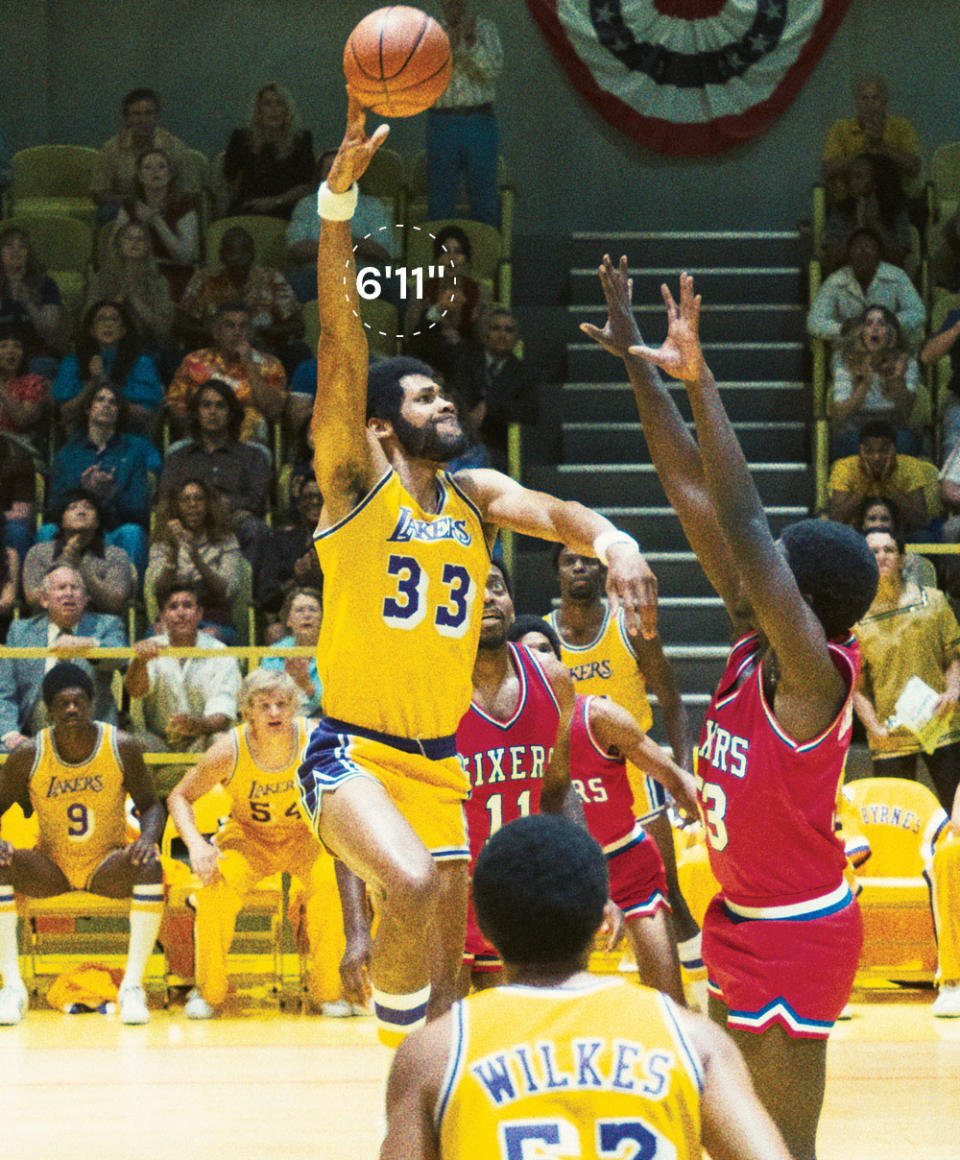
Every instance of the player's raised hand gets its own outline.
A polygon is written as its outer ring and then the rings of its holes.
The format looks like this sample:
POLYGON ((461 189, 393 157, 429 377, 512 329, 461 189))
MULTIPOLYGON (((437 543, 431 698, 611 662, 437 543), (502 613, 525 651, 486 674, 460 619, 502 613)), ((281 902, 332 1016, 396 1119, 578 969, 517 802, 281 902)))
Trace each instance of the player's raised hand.
POLYGON ((366 170, 372 157, 389 134, 389 126, 383 123, 368 137, 365 124, 366 111, 357 98, 352 95, 348 89, 348 109, 346 131, 326 180, 327 188, 336 193, 346 193, 351 186, 366 170))
POLYGON ((683 272, 680 278, 680 302, 678 306, 665 282, 660 288, 668 312, 668 333, 664 342, 658 349, 642 344, 632 345, 629 352, 659 367, 671 376, 684 382, 694 382, 701 376, 703 365, 703 356, 699 340, 699 318, 701 298, 694 293, 693 277, 683 272))
POLYGON ((614 616, 623 608, 626 629, 631 636, 639 633, 646 639, 654 639, 657 633, 657 579, 642 555, 633 543, 617 542, 607 548, 607 567, 606 592, 611 611, 614 616))
POLYGON ((609 254, 605 254, 598 272, 608 311, 608 318, 602 329, 590 323, 580 323, 581 331, 604 347, 610 353, 621 358, 626 357, 630 347, 641 342, 641 337, 632 312, 632 280, 628 274, 627 256, 621 256, 618 265, 614 265, 609 254))

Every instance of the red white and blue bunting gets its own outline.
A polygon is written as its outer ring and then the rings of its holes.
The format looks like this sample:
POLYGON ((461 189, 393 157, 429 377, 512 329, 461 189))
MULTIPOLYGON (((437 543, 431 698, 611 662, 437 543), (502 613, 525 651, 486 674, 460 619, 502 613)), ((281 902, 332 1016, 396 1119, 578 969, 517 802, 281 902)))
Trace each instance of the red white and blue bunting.
POLYGON ((575 88, 614 126, 654 152, 671 155, 705 155, 731 148, 763 133, 795 98, 841 23, 852 0, 527 0, 527 5, 575 88))

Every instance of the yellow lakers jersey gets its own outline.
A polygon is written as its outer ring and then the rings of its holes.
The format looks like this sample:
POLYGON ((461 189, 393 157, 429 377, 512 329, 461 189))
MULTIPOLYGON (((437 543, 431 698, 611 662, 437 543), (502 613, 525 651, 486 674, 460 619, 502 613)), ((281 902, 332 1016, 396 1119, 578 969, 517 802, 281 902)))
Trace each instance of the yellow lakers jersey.
POLYGON ((437 513, 425 512, 404 488, 392 469, 345 519, 314 536, 324 580, 324 613, 318 645, 317 666, 324 693, 324 712, 331 717, 383 733, 421 739, 453 735, 471 700, 472 672, 480 630, 484 587, 490 562, 481 516, 447 472, 437 476, 437 513))
MULTIPOLYGON (((570 671, 578 694, 606 696, 628 710, 644 731, 648 731, 652 723, 652 712, 646 693, 645 682, 624 625, 622 612, 615 617, 605 608, 603 621, 595 639, 586 645, 569 645, 561 636, 556 609, 545 618, 557 632, 561 643, 561 659, 570 671)), ((634 795, 634 812, 640 819, 647 819, 663 807, 663 793, 654 780, 627 761, 626 768, 634 795)))
POLYGON ((98 735, 89 759, 77 764, 67 762, 57 753, 50 728, 42 730, 35 739, 36 755, 29 779, 29 794, 39 825, 38 848, 62 869, 75 888, 82 887, 91 873, 111 851, 126 845, 125 790, 122 766, 117 746, 117 731, 113 725, 97 723, 98 735))
POLYGON ((656 991, 617 980, 592 980, 576 989, 511 985, 482 992, 454 1005, 450 1062, 436 1107, 441 1153, 445 1160, 473 1160, 477 1157, 553 1156, 586 1160, 631 1156, 693 1160, 700 1159, 700 1095, 703 1079, 697 1054, 678 1025, 672 1000, 656 991))
POLYGON ((244 724, 233 730, 236 754, 233 772, 224 784, 232 803, 230 819, 256 840, 272 844, 284 842, 291 838, 312 836, 301 811, 296 775, 307 741, 306 718, 298 717, 294 720, 297 736, 297 745, 289 764, 281 769, 265 769, 255 762, 249 747, 248 725, 244 724))

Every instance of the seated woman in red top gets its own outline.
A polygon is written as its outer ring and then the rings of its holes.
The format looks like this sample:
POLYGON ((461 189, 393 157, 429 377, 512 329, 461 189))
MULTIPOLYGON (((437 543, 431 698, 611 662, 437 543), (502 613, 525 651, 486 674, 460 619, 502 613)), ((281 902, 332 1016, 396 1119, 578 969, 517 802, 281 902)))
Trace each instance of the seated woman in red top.
POLYGON ((141 155, 137 161, 135 196, 122 204, 117 219, 118 227, 131 220, 140 221, 148 231, 151 247, 161 272, 167 280, 173 301, 177 301, 190 278, 198 255, 199 221, 199 198, 195 195, 184 195, 177 187, 168 157, 161 149, 151 149, 141 155))
POLYGON ((12 324, 0 324, 0 430, 9 432, 30 443, 39 450, 43 449, 46 433, 46 420, 50 404, 50 384, 42 375, 28 373, 28 354, 22 325, 12 324))

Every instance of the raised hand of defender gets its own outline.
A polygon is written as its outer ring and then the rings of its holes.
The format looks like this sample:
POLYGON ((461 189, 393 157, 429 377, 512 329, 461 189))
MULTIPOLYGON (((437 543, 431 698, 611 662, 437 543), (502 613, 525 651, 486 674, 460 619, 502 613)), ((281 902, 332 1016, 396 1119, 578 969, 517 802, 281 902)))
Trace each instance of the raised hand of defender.
POLYGON ((680 278, 680 304, 676 303, 666 283, 661 286, 661 292, 668 312, 668 333, 664 342, 658 349, 641 344, 630 346, 630 353, 638 356, 662 369, 670 376, 685 382, 693 382, 699 377, 703 364, 703 357, 698 334, 701 299, 699 295, 694 295, 693 277, 683 272, 680 278))
POLYGON ((358 100, 348 91, 348 109, 346 131, 325 183, 332 192, 341 193, 348 191, 353 183, 366 171, 372 157, 389 134, 389 125, 383 124, 379 125, 372 135, 367 136, 365 124, 366 110, 358 100))
POLYGON ((608 352, 618 357, 625 358, 631 346, 641 342, 641 336, 632 312, 632 280, 628 275, 627 256, 621 256, 619 264, 615 267, 609 255, 605 254, 598 272, 608 311, 608 317, 603 329, 589 323, 580 323, 581 331, 604 347, 608 352))

